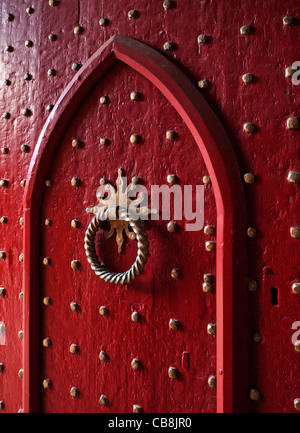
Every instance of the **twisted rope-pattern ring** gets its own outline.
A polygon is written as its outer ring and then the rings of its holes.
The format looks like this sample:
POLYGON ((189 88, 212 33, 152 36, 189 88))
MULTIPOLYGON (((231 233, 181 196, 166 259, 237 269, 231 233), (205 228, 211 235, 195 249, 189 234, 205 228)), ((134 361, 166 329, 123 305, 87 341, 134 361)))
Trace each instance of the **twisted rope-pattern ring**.
POLYGON ((85 242, 84 244, 88 262, 90 263, 91 267, 100 278, 108 282, 118 284, 127 284, 141 274, 147 261, 147 258, 149 254, 149 245, 147 233, 144 229, 142 220, 133 220, 131 215, 125 209, 121 208, 119 211, 119 218, 128 222, 134 232, 135 233, 138 245, 137 257, 131 268, 124 272, 118 273, 109 271, 104 264, 101 264, 98 258, 95 246, 95 237, 98 229, 101 228, 103 221, 107 220, 108 214, 112 212, 111 207, 95 215, 88 227, 85 234, 85 242))

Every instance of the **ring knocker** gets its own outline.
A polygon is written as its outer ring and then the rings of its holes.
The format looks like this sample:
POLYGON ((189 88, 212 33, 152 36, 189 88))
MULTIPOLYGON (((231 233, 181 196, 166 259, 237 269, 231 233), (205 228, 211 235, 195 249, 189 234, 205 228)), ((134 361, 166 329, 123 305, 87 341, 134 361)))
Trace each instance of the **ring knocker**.
MULTIPOLYGON (((95 215, 89 225, 85 235, 85 248, 88 261, 95 272, 100 278, 108 282, 118 284, 127 284, 134 280, 143 270, 149 254, 149 246, 148 237, 144 227, 144 221, 136 218, 136 213, 135 215, 124 207, 118 205, 126 202, 127 206, 131 200, 128 196, 129 190, 133 189, 137 182, 133 182, 127 187, 125 193, 123 189, 122 169, 118 171, 117 190, 110 184, 101 183, 107 191, 111 193, 110 199, 104 199, 102 195, 97 197, 101 204, 92 208, 87 208, 87 213, 94 213, 95 215), (108 232, 104 232, 106 238, 111 237, 115 230, 120 254, 123 241, 123 229, 130 239, 136 239, 138 248, 136 260, 131 267, 127 271, 118 273, 108 270, 105 264, 100 263, 96 250, 95 243, 96 234, 99 228, 102 228, 104 220, 111 222, 111 230, 108 232), (131 226, 132 232, 127 228, 131 226), (114 205, 110 206, 113 201, 114 205)), ((138 211, 143 214, 157 212, 142 206, 138 211)), ((142 202, 143 197, 142 193, 138 201, 142 202)))

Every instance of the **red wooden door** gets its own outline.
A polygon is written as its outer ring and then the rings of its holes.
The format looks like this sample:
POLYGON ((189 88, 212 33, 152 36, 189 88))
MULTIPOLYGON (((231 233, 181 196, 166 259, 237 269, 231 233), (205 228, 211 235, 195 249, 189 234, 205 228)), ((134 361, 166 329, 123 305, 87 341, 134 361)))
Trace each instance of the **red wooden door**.
MULTIPOLYGON (((216 406, 214 383, 216 354, 215 337, 207 332, 208 324, 215 324, 215 302, 214 283, 210 293, 203 290, 204 274, 215 275, 215 252, 206 250, 205 242, 215 240, 216 209, 211 182, 205 186, 205 223, 213 227, 212 235, 206 235, 203 230, 186 231, 186 219, 178 220, 176 232, 167 231, 170 220, 147 221, 150 256, 142 274, 128 285, 117 285, 101 280, 92 270, 85 255, 84 244, 85 231, 92 217, 84 209, 97 203, 96 192, 101 177, 115 185, 118 169, 122 167, 129 183, 133 176, 138 176, 145 187, 150 191, 151 185, 167 185, 167 175, 176 174, 176 185, 203 185, 203 179, 208 173, 198 148, 189 130, 176 111, 158 89, 144 77, 122 63, 118 63, 90 92, 73 117, 58 147, 49 172, 50 186, 44 188, 41 214, 40 349, 41 374, 40 379, 41 411, 46 412, 131 412, 135 404, 147 412, 215 412, 216 406), (170 276, 173 268, 180 269, 180 278, 176 279, 170 276), (140 137, 138 144, 129 141, 133 133, 140 137), (169 377, 169 368, 175 368, 176 379, 169 377), (105 406, 98 403, 102 394, 106 396, 105 406), (133 91, 138 92, 138 100, 132 100, 130 96, 133 91), (177 136, 166 138, 166 132, 175 131, 177 136), (79 147, 72 147, 73 139, 80 139, 79 147), (72 269, 71 264, 76 259, 79 269, 72 269), (79 179, 78 185, 73 186, 71 181, 74 177, 79 179), (107 314, 101 315, 100 307, 106 307, 107 314), (103 95, 108 99, 101 105, 103 95), (108 141, 101 145, 103 137, 108 141)), ((109 269, 120 272, 130 267, 136 257, 137 241, 126 239, 122 254, 118 253, 115 235, 105 240, 101 229, 96 237, 97 251, 109 269)))

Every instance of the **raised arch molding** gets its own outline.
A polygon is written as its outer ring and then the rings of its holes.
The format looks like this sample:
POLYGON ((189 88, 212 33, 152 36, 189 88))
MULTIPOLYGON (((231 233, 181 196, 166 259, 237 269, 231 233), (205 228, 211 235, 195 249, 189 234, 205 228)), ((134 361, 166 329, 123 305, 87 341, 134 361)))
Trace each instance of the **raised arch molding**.
POLYGON ((122 61, 140 73, 153 83, 165 96, 178 112, 190 130, 204 159, 214 189, 217 211, 216 268, 216 323, 217 331, 216 342, 217 412, 235 412, 246 411, 247 400, 246 311, 246 260, 245 245, 246 209, 243 189, 238 166, 231 144, 219 120, 202 95, 180 69, 162 54, 150 47, 129 37, 115 35, 99 48, 74 77, 63 92, 47 120, 40 135, 31 160, 24 195, 24 270, 23 279, 24 301, 24 359, 23 408, 24 412, 36 412, 39 408, 39 375, 38 371, 39 353, 39 338, 38 334, 39 312, 38 296, 39 290, 39 211, 43 187, 57 144, 71 118, 83 99, 109 68, 118 61, 122 61))

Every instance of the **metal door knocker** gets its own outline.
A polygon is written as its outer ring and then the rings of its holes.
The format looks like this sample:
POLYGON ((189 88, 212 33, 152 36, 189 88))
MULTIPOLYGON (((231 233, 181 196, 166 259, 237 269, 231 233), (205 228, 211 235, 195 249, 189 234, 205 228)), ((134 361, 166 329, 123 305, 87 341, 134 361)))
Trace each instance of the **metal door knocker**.
POLYGON ((87 212, 95 214, 86 231, 84 244, 88 261, 95 272, 100 278, 108 282, 118 284, 127 284, 134 280, 143 270, 149 254, 149 245, 147 233, 144 227, 144 221, 138 217, 144 215, 157 212, 144 206, 137 207, 144 201, 144 196, 142 192, 134 201, 135 205, 135 211, 130 210, 130 204, 134 202, 129 196, 129 192, 135 189, 137 182, 137 178, 134 178, 124 191, 124 182, 122 176, 122 169, 119 169, 115 188, 103 179, 99 183, 108 194, 108 197, 104 197, 103 192, 97 194, 97 198, 100 204, 94 207, 85 209, 87 212), (103 227, 104 220, 110 222, 110 230, 104 232, 104 236, 107 240, 116 232, 116 239, 118 246, 118 252, 121 253, 123 242, 123 231, 131 239, 136 239, 138 248, 136 260, 131 267, 127 271, 118 273, 107 270, 106 264, 100 263, 96 250, 95 243, 95 239, 98 229, 103 227))

